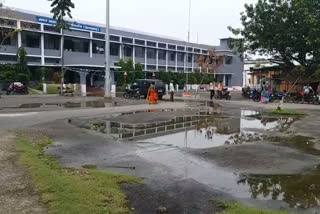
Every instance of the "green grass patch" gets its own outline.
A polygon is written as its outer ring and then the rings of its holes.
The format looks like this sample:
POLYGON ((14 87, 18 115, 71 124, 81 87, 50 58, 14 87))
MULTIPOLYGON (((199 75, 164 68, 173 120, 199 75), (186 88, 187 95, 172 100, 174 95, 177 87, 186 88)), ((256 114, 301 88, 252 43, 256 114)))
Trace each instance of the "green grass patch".
POLYGON ((48 84, 47 87, 47 94, 59 94, 58 86, 59 87, 61 86, 58 84, 48 84))
POLYGON ((293 110, 288 110, 284 109, 282 110, 273 110, 268 113, 271 115, 275 115, 290 116, 304 116, 308 115, 304 112, 293 110))
POLYGON ((263 210, 255 208, 253 208, 241 205, 237 203, 227 202, 222 202, 218 205, 225 210, 219 213, 220 214, 288 214, 287 212, 275 211, 267 210, 263 210))
POLYGON ((21 155, 20 162, 28 169, 34 183, 36 190, 40 193, 42 202, 47 205, 49 214, 59 213, 78 214, 86 214, 90 213, 99 214, 127 214, 131 212, 127 207, 126 195, 120 189, 119 184, 124 183, 129 183, 140 182, 140 179, 134 177, 109 173, 88 169, 81 170, 75 169, 65 169, 52 158, 44 154, 43 148, 51 144, 51 140, 43 136, 32 139, 27 136, 17 136, 17 148, 21 155))
POLYGON ((29 94, 32 95, 39 95, 43 94, 42 91, 36 89, 30 88, 28 88, 29 94))

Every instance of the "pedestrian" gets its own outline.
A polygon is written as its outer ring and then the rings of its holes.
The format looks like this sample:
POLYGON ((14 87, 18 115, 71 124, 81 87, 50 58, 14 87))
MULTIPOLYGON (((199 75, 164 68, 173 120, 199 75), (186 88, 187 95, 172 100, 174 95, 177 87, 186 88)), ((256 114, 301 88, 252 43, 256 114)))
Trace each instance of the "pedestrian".
POLYGON ((155 86, 151 84, 149 88, 147 96, 147 100, 149 100, 149 104, 157 104, 158 102, 158 96, 155 89, 155 86))
POLYGON ((311 84, 306 84, 308 85, 304 86, 303 90, 304 94, 303 99, 303 103, 305 100, 306 97, 309 101, 310 95, 311 90, 313 93, 314 91, 310 85, 311 84))
POLYGON ((215 84, 212 82, 211 82, 209 87, 210 91, 210 99, 213 100, 213 98, 215 95, 215 84))
POLYGON ((174 102, 174 87, 173 83, 170 83, 170 101, 173 102, 174 102))

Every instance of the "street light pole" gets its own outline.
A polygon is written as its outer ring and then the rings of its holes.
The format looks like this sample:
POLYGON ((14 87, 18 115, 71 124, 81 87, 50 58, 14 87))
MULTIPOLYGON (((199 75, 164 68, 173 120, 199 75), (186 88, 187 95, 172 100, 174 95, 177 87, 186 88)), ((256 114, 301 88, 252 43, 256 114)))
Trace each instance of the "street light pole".
POLYGON ((110 98, 111 96, 111 91, 110 93, 111 88, 110 75, 110 67, 109 54, 110 50, 109 45, 110 47, 109 38, 110 19, 110 5, 109 0, 106 0, 106 23, 105 42, 105 96, 106 98, 110 98))
MULTIPOLYGON (((188 80, 189 64, 188 60, 189 58, 189 53, 188 48, 190 44, 190 38, 191 22, 191 0, 189 0, 189 7, 188 22, 188 30, 187 43, 187 45, 188 43, 186 52, 187 54, 187 64, 186 79, 186 90, 188 93, 188 80)), ((191 63, 192 65, 192 62, 191 63)))

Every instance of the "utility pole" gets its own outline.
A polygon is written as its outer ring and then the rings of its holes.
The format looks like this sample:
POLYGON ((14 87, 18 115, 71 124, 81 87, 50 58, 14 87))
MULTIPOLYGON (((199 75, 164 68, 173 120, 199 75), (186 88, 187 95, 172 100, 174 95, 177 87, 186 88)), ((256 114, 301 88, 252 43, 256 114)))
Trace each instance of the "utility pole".
POLYGON ((188 48, 190 44, 190 39, 191 23, 191 0, 189 0, 189 13, 188 17, 189 15, 188 20, 188 30, 187 45, 188 43, 187 48, 187 64, 186 79, 186 91, 188 91, 188 74, 189 70, 188 66, 189 62, 188 61, 189 57, 189 53, 188 48))
POLYGON ((110 48, 109 37, 110 19, 110 5, 109 0, 106 0, 106 23, 105 42, 105 98, 111 98, 111 89, 110 72, 109 56, 110 48))

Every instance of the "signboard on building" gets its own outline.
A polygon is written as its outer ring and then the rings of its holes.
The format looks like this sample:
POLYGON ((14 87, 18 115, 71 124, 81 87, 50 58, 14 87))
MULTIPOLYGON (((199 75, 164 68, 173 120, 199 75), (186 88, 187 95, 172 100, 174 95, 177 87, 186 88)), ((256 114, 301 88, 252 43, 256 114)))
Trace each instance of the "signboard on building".
MULTIPOLYGON (((101 32, 101 28, 99 27, 88 25, 81 24, 76 22, 69 22, 70 26, 70 28, 75 29, 84 30, 86 31, 101 32)), ((37 22, 50 25, 55 25, 57 21, 51 18, 44 17, 38 16, 37 17, 37 22)))

